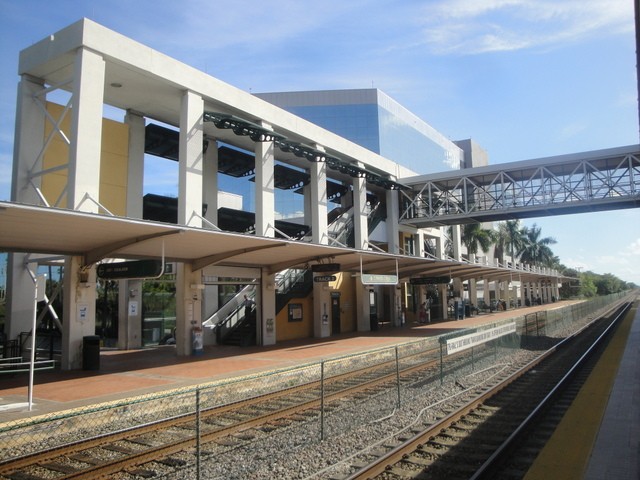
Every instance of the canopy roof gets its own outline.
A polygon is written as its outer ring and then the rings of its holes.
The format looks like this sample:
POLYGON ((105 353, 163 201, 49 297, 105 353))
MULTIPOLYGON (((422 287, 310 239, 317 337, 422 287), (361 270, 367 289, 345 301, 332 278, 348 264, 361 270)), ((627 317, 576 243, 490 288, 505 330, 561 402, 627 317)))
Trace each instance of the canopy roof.
POLYGON ((0 202, 0 251, 82 256, 87 266, 109 258, 160 258, 164 254, 166 260, 190 263, 195 270, 214 265, 261 268, 270 275, 288 268, 306 268, 318 263, 340 263, 342 272, 380 274, 396 274, 396 264, 400 281, 421 276, 444 276, 465 278, 511 278, 515 280, 537 281, 549 277, 540 273, 508 269, 468 263, 392 254, 368 250, 359 250, 233 233, 75 211, 7 202, 0 202))

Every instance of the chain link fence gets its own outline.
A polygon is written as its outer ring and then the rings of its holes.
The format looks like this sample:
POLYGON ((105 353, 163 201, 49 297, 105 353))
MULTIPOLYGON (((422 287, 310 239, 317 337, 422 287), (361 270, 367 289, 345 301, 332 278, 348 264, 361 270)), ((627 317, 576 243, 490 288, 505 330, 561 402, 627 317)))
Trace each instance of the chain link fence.
POLYGON ((315 414, 307 416, 308 430, 319 441, 344 434, 346 426, 353 428, 391 415, 422 392, 423 387, 432 388, 446 378, 459 377, 500 362, 515 350, 530 348, 532 338, 548 338, 580 329, 601 312, 624 296, 617 294, 572 305, 551 309, 469 329, 463 329, 444 335, 417 340, 390 347, 299 366, 179 389, 8 422, 0 424, 1 461, 98 436, 127 430, 165 420, 234 404, 268 394, 308 385, 305 400, 316 401, 315 414), (343 397, 341 391, 365 381, 377 380, 378 384, 343 397), (447 350, 467 339, 480 342, 453 354, 447 350), (484 341, 480 340, 510 329, 515 324, 512 332, 484 341))

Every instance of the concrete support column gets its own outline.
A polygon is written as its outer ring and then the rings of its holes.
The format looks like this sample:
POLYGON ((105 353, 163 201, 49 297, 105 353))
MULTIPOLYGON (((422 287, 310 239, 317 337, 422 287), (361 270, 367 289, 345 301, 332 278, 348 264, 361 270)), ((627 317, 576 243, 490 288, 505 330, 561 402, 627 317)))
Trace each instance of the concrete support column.
POLYGON ((438 259, 444 259, 445 255, 445 248, 444 229, 440 229, 440 237, 436 239, 436 255, 438 259))
POLYGON ((276 300, 275 275, 270 275, 263 271, 261 277, 260 289, 259 293, 260 297, 258 302, 257 319, 259 333, 258 335, 259 339, 258 344, 263 346, 276 344, 276 300))
MULTIPOLYGON (((212 138, 207 138, 205 143, 206 147, 206 152, 204 153, 203 176, 203 202, 206 206, 206 212, 204 216, 208 221, 217 226, 218 224, 218 195, 219 191, 218 180, 218 165, 219 161, 218 150, 218 146, 216 140, 212 138)), ((211 228, 208 224, 204 223, 204 228, 211 228)))
POLYGON ((363 250, 368 248, 368 217, 367 210, 366 187, 366 179, 358 177, 353 180, 353 195, 354 207, 353 211, 354 217, 354 233, 355 243, 354 248, 363 250))
MULTIPOLYGON (((38 158, 44 145, 45 115, 34 99, 35 95, 44 88, 42 81, 23 75, 18 86, 16 120, 14 142, 14 152, 11 191, 11 200, 16 202, 35 204, 41 203, 36 192, 29 184, 30 170, 42 170, 42 157, 38 158)), ((40 177, 36 177, 33 181, 36 186, 40 186, 40 177)))
POLYGON ((504 280, 500 282, 499 283, 500 290, 499 297, 500 298, 505 301, 507 310, 509 307, 509 282, 508 280, 504 280))
POLYGON ((442 319, 447 321, 448 317, 448 300, 447 296, 448 292, 447 284, 438 284, 439 296, 441 301, 442 319))
MULTIPOLYGON (((97 203, 100 197, 101 143, 105 62, 101 56, 85 48, 81 48, 76 52, 72 92, 73 98, 73 107, 70 112, 71 116, 71 132, 69 150, 67 186, 67 208, 89 212, 99 212, 97 203)), ((84 336, 95 334, 96 268, 83 268, 82 257, 69 257, 65 260, 64 279, 64 308, 62 340, 62 357, 61 366, 63 370, 77 369, 82 367, 82 344, 84 336)))
POLYGON ((328 235, 327 212, 328 208, 327 189, 326 162, 312 162, 310 169, 310 174, 311 178, 310 185, 311 202, 310 205, 312 236, 312 242, 318 244, 328 244, 328 235))
POLYGON ((477 284, 475 279, 469 279, 468 284, 468 289, 469 299, 470 303, 476 306, 478 305, 477 290, 477 284))
POLYGON ((198 228, 202 228, 202 219, 194 214, 202 215, 203 183, 203 119, 204 103, 202 97, 190 91, 185 91, 182 97, 180 119, 179 150, 179 189, 178 212, 178 224, 192 226, 198 228))
POLYGON ((96 280, 95 268, 83 269, 82 257, 66 257, 64 271, 64 307, 62 341, 62 350, 61 369, 66 370, 78 369, 82 368, 82 352, 83 336, 95 335, 96 280))
MULTIPOLYGON (((274 141, 267 142, 255 142, 255 207, 256 235, 266 237, 275 237, 275 232, 274 228, 275 220, 275 178, 274 169, 275 165, 274 150, 274 141)), ((262 124, 263 127, 268 128, 271 126, 262 124)))
POLYGON ((371 309, 370 290, 372 291, 374 287, 367 285, 363 285, 360 281, 356 281, 356 287, 355 285, 356 295, 357 331, 370 331, 371 329, 370 317, 371 309))
POLYGON ((176 286, 176 352, 178 356, 187 356, 191 354, 193 350, 192 337, 192 330, 197 327, 202 328, 201 301, 201 296, 203 291, 199 287, 201 280, 201 276, 200 271, 194 273, 191 268, 191 264, 181 263, 177 263, 176 286))
POLYGON ((36 273, 36 264, 27 264, 28 255, 24 254, 17 253, 8 255, 7 282, 7 302, 6 306, 7 310, 7 314, 4 329, 8 339, 17 339, 21 332, 30 331, 32 326, 35 304, 34 306, 35 285, 29 272, 29 269, 35 277, 36 273))
POLYGON ((85 48, 81 48, 77 51, 74 67, 73 96, 73 107, 71 111, 71 133, 69 153, 67 188, 67 208, 89 212, 98 212, 99 208, 94 202, 85 201, 85 195, 89 195, 95 202, 99 200, 101 144, 104 84, 105 74, 105 61, 101 56, 85 48))
POLYGON ((525 306, 524 287, 524 283, 522 283, 522 279, 519 279, 519 283, 518 294, 516 298, 516 305, 523 307, 525 306))
MULTIPOLYGON (((124 122, 129 126, 127 180, 126 217, 143 219, 143 190, 144 168, 145 134, 145 118, 136 112, 127 111, 124 122)), ((142 280, 119 280, 118 329, 118 349, 133 349, 142 347, 142 280)))
MULTIPOLYGON (((478 305, 477 296, 477 287, 475 278, 471 278, 468 282, 468 289, 469 299, 470 303, 476 306, 478 305)), ((469 261, 472 265, 476 263, 476 258, 475 254, 469 254, 469 261)))
POLYGON ((453 247, 453 258, 457 261, 461 261, 462 257, 461 250, 461 229, 460 225, 453 225, 452 228, 452 239, 451 239, 453 247))
POLYGON ((126 215, 131 218, 141 219, 143 216, 143 190, 144 168, 145 136, 145 119, 141 115, 127 110, 125 121, 129 128, 128 161, 127 188, 126 215))
POLYGON ((118 348, 123 349, 133 349, 140 348, 142 345, 142 280, 119 280, 119 309, 118 348))
POLYGON ((386 206, 386 229, 388 249, 388 253, 399 254, 400 250, 399 239, 399 205, 398 192, 394 190, 387 190, 385 194, 386 206))
POLYGON ((391 291, 389 297, 391 302, 390 311, 393 317, 393 326, 399 327, 403 325, 402 310, 402 289, 400 285, 389 287, 391 291))
MULTIPOLYGON (((30 204, 37 204, 41 203, 35 190, 29 185, 30 170, 33 166, 36 171, 43 169, 41 158, 36 162, 44 145, 45 115, 43 111, 37 104, 33 97, 44 87, 40 81, 23 75, 18 86, 16 119, 14 143, 14 154, 11 193, 12 201, 30 204)), ((26 268, 31 268, 35 276, 35 266, 27 267, 28 255, 20 253, 10 253, 8 257, 7 278, 7 295, 5 331, 8 339, 15 339, 21 332, 30 330, 34 313, 34 305, 35 285, 26 268)), ((40 187, 40 176, 33 179, 35 186, 40 187)))
MULTIPOLYGON (((312 204, 311 182, 303 187, 302 186, 303 198, 303 209, 304 225, 313 225, 313 212, 314 208, 312 204)), ((327 240, 330 245, 329 239, 327 239, 327 240)))
POLYGON ((425 257, 425 251, 424 244, 425 246, 424 236, 424 232, 419 230, 416 235, 414 235, 415 242, 417 243, 415 251, 415 256, 417 256, 423 258, 425 257))

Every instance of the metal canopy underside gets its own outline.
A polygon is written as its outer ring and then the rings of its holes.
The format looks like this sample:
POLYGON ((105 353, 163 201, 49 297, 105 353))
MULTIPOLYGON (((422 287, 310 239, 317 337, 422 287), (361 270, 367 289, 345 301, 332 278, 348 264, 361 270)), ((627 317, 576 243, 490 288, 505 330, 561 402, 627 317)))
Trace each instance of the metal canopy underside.
MULTIPOLYGON (((274 274, 286 268, 307 268, 310 264, 333 262, 341 264, 344 272, 359 273, 361 259, 364 273, 396 274, 396 262, 401 273, 399 278, 406 280, 412 275, 429 275, 431 271, 441 271, 448 268, 454 273, 459 269, 466 271, 470 266, 465 263, 350 249, 292 241, 200 229, 111 216, 5 202, 0 202, 0 251, 82 256, 88 265, 106 258, 160 258, 164 248, 165 260, 189 263, 198 269, 211 265, 263 268, 267 273, 274 274), (402 274, 402 270, 411 271, 410 275, 402 274)), ((545 279, 546 275, 475 265, 478 275, 521 273, 521 279, 535 281, 545 279)))

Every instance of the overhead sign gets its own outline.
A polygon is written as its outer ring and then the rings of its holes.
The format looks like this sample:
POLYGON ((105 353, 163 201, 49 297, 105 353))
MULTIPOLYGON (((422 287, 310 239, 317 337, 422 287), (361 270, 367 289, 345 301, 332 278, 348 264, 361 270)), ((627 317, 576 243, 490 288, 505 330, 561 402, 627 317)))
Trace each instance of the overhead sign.
POLYGON ((312 272, 317 273, 328 273, 339 272, 340 270, 340 264, 334 263, 328 263, 326 264, 319 264, 311 265, 311 268, 312 272))
POLYGON ((410 279, 410 284, 415 285, 443 284, 448 284, 451 280, 449 276, 443 276, 441 277, 418 277, 410 279))
POLYGON ((361 278, 362 284, 367 285, 396 285, 398 282, 398 275, 380 274, 366 274, 362 273, 361 278))
POLYGON ((337 277, 334 275, 324 275, 320 276, 315 276, 314 278, 314 282, 329 282, 336 281, 337 277))
POLYGON ((97 268, 97 276, 102 279, 122 279, 145 278, 152 278, 157 277, 162 274, 162 262, 159 260, 141 260, 137 261, 132 261, 104 264, 100 264, 97 268))

